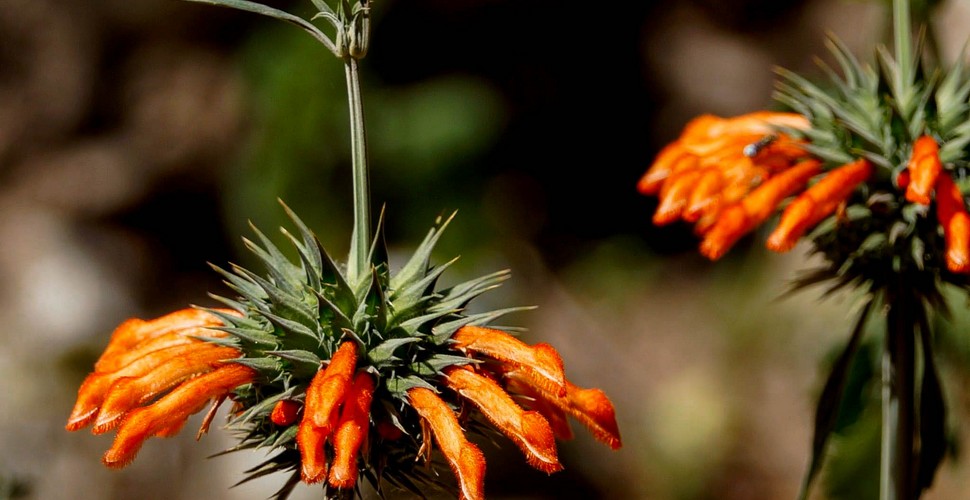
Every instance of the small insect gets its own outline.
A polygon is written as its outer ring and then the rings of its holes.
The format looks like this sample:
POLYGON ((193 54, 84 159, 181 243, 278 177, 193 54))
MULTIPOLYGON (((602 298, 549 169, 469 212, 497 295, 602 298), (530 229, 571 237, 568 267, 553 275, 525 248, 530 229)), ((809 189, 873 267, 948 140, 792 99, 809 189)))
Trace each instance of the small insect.
POLYGON ((756 142, 746 145, 743 149, 744 156, 751 158, 755 157, 762 151, 778 139, 778 136, 774 135, 767 135, 756 142))

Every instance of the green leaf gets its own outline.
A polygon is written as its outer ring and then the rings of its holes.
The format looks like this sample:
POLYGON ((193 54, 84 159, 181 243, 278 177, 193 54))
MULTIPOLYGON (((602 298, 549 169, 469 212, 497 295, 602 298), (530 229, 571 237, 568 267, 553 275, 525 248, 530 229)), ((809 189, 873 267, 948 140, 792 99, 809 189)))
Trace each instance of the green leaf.
POLYGON ((480 326, 485 325, 500 317, 510 313, 531 310, 536 308, 533 306, 522 306, 502 309, 466 316, 459 319, 437 325, 432 330, 433 339, 436 344, 440 345, 447 341, 460 327, 471 325, 480 326))
POLYGON ((415 251, 409 260, 391 279, 389 289, 401 289, 405 284, 413 282, 426 273, 431 253, 447 226, 455 216, 457 212, 453 212, 447 219, 436 221, 435 226, 431 228, 425 238, 415 251))
POLYGON ((280 363, 278 360, 263 357, 259 358, 239 358, 231 360, 231 362, 240 364, 254 369, 258 371, 271 372, 279 371, 280 367, 280 363))
POLYGON ((421 340, 420 336, 399 338, 388 339, 372 349, 366 354, 372 365, 381 368, 390 361, 395 361, 400 359, 393 356, 394 351, 401 346, 421 340))
POLYGON ((338 52, 334 44, 327 35, 320 31, 316 26, 301 18, 280 10, 261 4, 244 0, 185 0, 193 2, 221 6, 233 8, 258 14, 278 19, 295 25, 301 28, 325 46, 333 53, 337 56, 338 52))
POLYGON ((298 372, 297 375, 313 375, 320 369, 321 361, 319 357, 312 352, 304 350, 282 350, 278 351, 267 351, 266 354, 284 359, 292 363, 294 372, 298 372))
POLYGON ((799 500, 806 500, 809 496, 812 483, 822 465, 829 436, 835 427, 849 369, 857 351, 863 335, 865 323, 872 305, 871 299, 865 304, 846 347, 833 366, 820 396, 816 410, 814 432, 810 465, 805 475, 799 496, 799 500))
POLYGON ((423 387, 436 392, 438 391, 429 383, 423 379, 417 376, 409 376, 405 377, 389 378, 386 384, 387 389, 392 393, 390 394, 401 395, 405 394, 410 389, 416 387, 423 387))
POLYGON ((279 344, 279 339, 274 335, 261 330, 237 327, 217 327, 216 329, 227 333, 245 342, 253 344, 257 346, 274 347, 279 344))

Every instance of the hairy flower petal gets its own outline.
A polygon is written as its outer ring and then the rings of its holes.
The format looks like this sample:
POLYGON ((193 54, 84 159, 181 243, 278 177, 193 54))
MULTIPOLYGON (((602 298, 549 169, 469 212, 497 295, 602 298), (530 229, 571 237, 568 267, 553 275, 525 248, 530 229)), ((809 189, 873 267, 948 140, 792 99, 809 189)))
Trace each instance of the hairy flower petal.
POLYGON ((129 413, 119 430, 112 447, 106 452, 102 460, 105 465, 112 468, 123 467, 132 461, 145 440, 163 430, 179 426, 192 414, 203 408, 208 400, 223 396, 238 387, 251 382, 256 376, 255 370, 235 363, 231 363, 187 381, 161 398, 152 405, 136 409, 129 413))
POLYGON ((297 434, 297 441, 302 461, 302 477, 305 483, 313 483, 321 481, 326 473, 326 458, 322 447, 334 428, 338 415, 339 404, 343 403, 355 371, 357 358, 357 344, 352 341, 344 341, 332 357, 328 366, 318 371, 307 388, 303 415, 297 434))
POLYGON ((288 426, 296 422, 301 404, 297 401, 289 399, 278 400, 271 413, 270 420, 275 424, 279 426, 288 426))
POLYGON ((938 176, 936 183, 937 218, 944 231, 944 235, 946 246, 946 258, 947 268, 953 273, 965 273, 970 272, 970 216, 967 212, 963 196, 948 174, 944 173, 938 176))
POLYGON ((465 367, 454 367, 444 370, 446 385, 465 399, 473 403, 492 424, 512 440, 521 450, 532 467, 547 473, 557 472, 563 468, 558 460, 554 434, 550 425, 542 415, 536 412, 523 411, 496 382, 465 367))
POLYGON ((542 343, 530 346, 503 331, 479 326, 463 326, 452 336, 456 349, 483 354, 504 362, 531 371, 551 391, 565 395, 565 377, 562 359, 552 346, 542 343))
POLYGON ((477 447, 466 439, 455 415, 451 408, 432 391, 421 386, 408 390, 408 395, 411 405, 430 426, 435 441, 455 474, 459 484, 460 498, 467 500, 484 500, 484 488, 485 458, 477 447))
MULTIPOLYGON (((164 353, 164 360, 148 372, 136 377, 124 377, 117 380, 108 390, 94 424, 94 433, 99 434, 107 431, 117 426, 126 412, 154 398, 169 389, 195 375, 211 371, 220 366, 225 361, 240 357, 241 352, 234 348, 198 342, 192 345, 172 347, 168 350, 178 351, 178 355, 172 356, 164 353)), ((148 357, 163 356, 161 351, 145 356, 148 357)))
POLYGON ((360 449, 366 440, 369 428, 369 413, 375 387, 373 377, 365 372, 359 372, 355 377, 352 385, 347 394, 333 438, 334 454, 333 464, 329 472, 328 482, 330 486, 343 489, 352 488, 357 482, 358 470, 356 458, 360 449))
POLYGON ((780 252, 789 251, 807 230, 834 212, 839 204, 845 201, 860 183, 864 182, 871 174, 872 166, 866 159, 860 159, 831 171, 818 182, 800 195, 785 210, 778 226, 768 239, 767 246, 773 251, 780 252))
POLYGON ((930 195, 942 170, 942 166, 939 156, 939 147, 935 140, 928 136, 922 136, 914 141, 912 155, 907 167, 910 174, 910 181, 906 191, 906 200, 928 206, 931 200, 930 195))
POLYGON ((506 372, 506 377, 530 388, 538 398, 559 408, 579 421, 592 433, 595 438, 614 449, 619 449, 622 445, 613 405, 603 391, 596 389, 587 389, 576 386, 567 380, 566 385, 567 391, 563 396, 550 392, 537 383, 529 372, 518 370, 506 372))
POLYGON ((723 256, 737 240, 767 220, 779 204, 786 198, 804 187, 808 180, 820 171, 820 163, 815 160, 807 160, 767 180, 739 203, 725 209, 711 228, 705 235, 700 247, 700 252, 711 260, 716 260, 723 256))
MULTIPOLYGON (((114 357, 147 340, 164 335, 171 332, 180 332, 191 328, 219 326, 223 324, 218 317, 202 310, 191 308, 187 308, 147 321, 133 318, 125 321, 115 329, 107 346, 95 365, 95 372, 111 371, 108 367, 114 357)), ((238 315, 236 311, 226 310, 219 310, 226 313, 238 315)))

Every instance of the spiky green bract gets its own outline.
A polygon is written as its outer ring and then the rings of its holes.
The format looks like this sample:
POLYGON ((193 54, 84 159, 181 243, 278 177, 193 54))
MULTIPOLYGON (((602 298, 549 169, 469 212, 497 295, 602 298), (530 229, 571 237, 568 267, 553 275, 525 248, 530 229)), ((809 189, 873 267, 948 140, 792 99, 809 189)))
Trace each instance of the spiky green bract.
POLYGON ((781 70, 776 95, 778 101, 809 118, 809 129, 785 131, 807 141, 806 149, 832 169, 862 157, 875 165, 872 176, 847 200, 844 209, 819 224, 809 236, 815 253, 823 255, 826 263, 795 281, 794 288, 826 283, 826 294, 849 287, 863 290, 863 306, 853 335, 830 374, 820 398, 816 416, 812 458, 801 495, 804 499, 823 462, 826 444, 841 405, 844 384, 867 322, 878 315, 886 326, 883 380, 882 492, 886 498, 918 498, 930 485, 946 450, 945 406, 933 354, 932 335, 927 317, 933 311, 946 312, 946 304, 940 288, 947 283, 970 291, 967 275, 950 272, 945 261, 946 243, 935 213, 936 204, 923 205, 909 202, 897 180, 911 158, 915 139, 929 135, 940 146, 939 155, 945 171, 963 190, 970 161, 970 83, 966 67, 960 62, 948 70, 921 68, 918 50, 899 52, 913 55, 898 61, 883 48, 877 49, 877 67, 862 64, 837 40, 829 39, 829 46, 840 71, 822 65, 829 82, 819 86, 790 71, 781 70))
POLYGON ((827 42, 841 72, 820 64, 829 78, 826 85, 817 85, 788 70, 778 70, 781 77, 775 96, 779 102, 806 116, 812 125, 808 130, 785 130, 791 134, 809 141, 805 148, 824 161, 826 170, 865 157, 876 167, 871 178, 848 201, 847 210, 819 225, 810 236, 817 252, 824 254, 830 265, 825 274, 836 279, 839 286, 854 283, 877 289, 883 288, 882 277, 913 272, 933 279, 920 281, 922 296, 935 302, 938 298, 937 279, 965 287, 966 278, 947 271, 943 256, 944 241, 932 208, 909 203, 896 183, 899 173, 906 168, 914 140, 923 135, 932 136, 940 146, 940 157, 946 171, 963 187, 968 168, 970 137, 970 74, 961 62, 946 71, 920 68, 918 59, 897 62, 884 48, 877 49, 878 68, 860 63, 841 42, 832 38, 827 42))
MULTIPOLYGON (((474 362, 450 347, 449 338, 464 325, 482 325, 519 307, 469 315, 464 312, 470 300, 497 287, 510 276, 505 270, 437 290, 438 278, 455 260, 436 266, 431 264, 431 253, 451 218, 439 219, 403 267, 391 273, 380 227, 369 248, 371 270, 356 281, 349 281, 343 267, 335 262, 299 217, 283 205, 296 228, 296 234, 282 230, 298 257, 292 261, 254 226, 255 241, 243 240, 266 269, 262 275, 234 265, 228 270, 213 266, 239 298, 213 297, 243 316, 208 310, 223 320, 228 338, 211 340, 237 346, 245 355, 236 362, 258 369, 261 380, 236 390, 229 426, 241 432, 241 441, 233 450, 255 448, 279 449, 264 463, 250 471, 245 481, 274 472, 292 470, 298 476, 300 457, 295 440, 297 425, 279 426, 269 419, 274 405, 281 399, 303 401, 308 383, 344 341, 354 341, 360 349, 356 367, 373 375, 377 383, 371 408, 370 447, 359 471, 380 490, 381 480, 416 491, 431 478, 417 461, 420 427, 418 416, 406 403, 405 391, 418 385, 439 391, 438 378, 447 367, 474 362), (377 421, 395 426, 405 435, 394 441, 384 440, 375 428, 377 421)), ((284 497, 295 483, 288 483, 279 494, 284 497)))

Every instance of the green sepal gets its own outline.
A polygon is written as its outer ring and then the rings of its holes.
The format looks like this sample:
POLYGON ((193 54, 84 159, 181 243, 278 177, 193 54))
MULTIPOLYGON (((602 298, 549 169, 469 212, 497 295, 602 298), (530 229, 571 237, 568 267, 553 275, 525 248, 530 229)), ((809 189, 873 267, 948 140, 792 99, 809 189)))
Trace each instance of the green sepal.
POLYGON ((467 281, 440 292, 441 297, 443 298, 428 308, 429 313, 444 310, 448 310, 461 309, 470 301, 483 293, 499 287, 501 283, 510 278, 511 274, 508 270, 503 270, 468 281, 467 281))
POLYGON ((235 270, 254 282, 264 290, 268 298, 272 303, 278 317, 284 315, 289 319, 297 321, 309 328, 317 324, 317 319, 313 311, 300 299, 278 288, 268 281, 246 269, 236 266, 235 270))
POLYGON ((501 309, 486 312, 467 316, 435 326, 432 330, 433 341, 437 344, 440 345, 447 341, 460 327, 471 325, 479 326, 487 324, 500 317, 510 313, 536 309, 534 306, 521 306, 501 309))
POLYGON ((214 327, 212 328, 226 333, 235 337, 244 342, 252 344, 255 346, 272 348, 278 346, 280 339, 273 334, 258 330, 248 328, 230 327, 214 327))
POLYGON ((267 355, 278 357, 291 363, 292 372, 295 377, 311 377, 320 369, 321 361, 317 355, 309 351, 303 350, 296 349, 292 350, 266 351, 267 355))
POLYGON ((265 291, 258 284, 247 278, 228 271, 214 264, 208 263, 211 268, 226 279, 225 283, 228 287, 241 295, 250 302, 259 307, 268 297, 265 291))
POLYGON ((454 217, 457 212, 453 212, 448 218, 443 220, 439 217, 435 224, 415 251, 409 260, 391 279, 389 288, 394 290, 402 288, 407 284, 417 280, 427 272, 431 253, 443 232, 454 217))
POLYGON ((254 369, 263 372, 278 372, 281 367, 280 361, 265 357, 253 358, 246 357, 244 358, 238 358, 230 360, 230 362, 237 363, 254 369))
POLYGON ((416 374, 429 377, 440 375, 445 368, 452 366, 460 366, 477 363, 476 360, 463 356, 443 354, 437 354, 427 359, 417 362, 408 367, 416 374))
POLYGON ((367 356, 370 364, 379 369, 393 364, 392 362, 401 360, 393 355, 394 351, 400 347, 407 344, 424 340, 419 337, 404 337, 402 338, 392 338, 385 341, 368 351, 367 356))
POLYGON ((403 377, 389 378, 385 385, 390 393, 398 397, 405 395, 409 389, 416 387, 422 387, 437 392, 436 388, 422 378, 414 375, 408 375, 410 376, 403 377))

